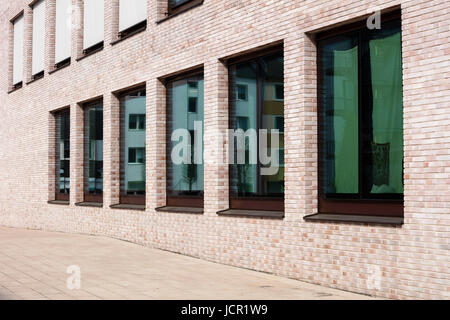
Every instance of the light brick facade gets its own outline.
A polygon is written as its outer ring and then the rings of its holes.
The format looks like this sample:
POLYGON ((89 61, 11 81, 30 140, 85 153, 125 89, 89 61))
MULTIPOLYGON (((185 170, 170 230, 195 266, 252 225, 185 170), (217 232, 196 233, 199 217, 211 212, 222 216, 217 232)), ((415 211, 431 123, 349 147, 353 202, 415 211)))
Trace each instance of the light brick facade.
MULTIPOLYGON (((13 0, 0 3, 0 62, 0 99, 1 103, 0 150, 0 225, 109 236, 217 262, 266 272, 351 291, 389 298, 450 298, 450 43, 450 3, 445 0, 285 0, 271 1, 249 0, 207 0, 200 6, 160 23, 155 23, 165 16, 165 0, 148 0, 147 30, 111 46, 117 38, 118 20, 118 0, 105 1, 105 45, 103 50, 78 61, 82 56, 81 11, 73 10, 72 65, 54 72, 54 25, 55 0, 47 0, 45 77, 31 83, 31 20, 30 0, 13 0), (376 9, 402 8, 405 192, 404 224, 400 226, 346 223, 305 222, 302 217, 317 212, 317 84, 315 32, 356 20, 376 9), (228 208, 228 165, 205 163, 205 210, 204 215, 156 212, 154 208, 165 205, 165 88, 158 78, 203 65, 205 84, 205 154, 214 161, 223 158, 222 142, 213 132, 228 128, 228 71, 220 59, 283 41, 285 68, 285 219, 220 217, 215 212, 228 208), (147 93, 147 190, 145 211, 111 209, 110 204, 116 204, 119 194, 119 123, 117 91, 145 82, 147 93), (104 111, 104 208, 88 208, 74 206, 82 199, 83 173, 83 124, 80 102, 103 96, 104 111), (71 108, 71 193, 69 206, 47 204, 54 196, 54 121, 50 112, 67 106, 71 108), (24 87, 8 94, 12 84, 12 19, 23 10, 25 15, 24 87), (379 287, 373 285, 374 274, 380 274, 379 287)), ((80 0, 72 0, 75 8, 80 0)))

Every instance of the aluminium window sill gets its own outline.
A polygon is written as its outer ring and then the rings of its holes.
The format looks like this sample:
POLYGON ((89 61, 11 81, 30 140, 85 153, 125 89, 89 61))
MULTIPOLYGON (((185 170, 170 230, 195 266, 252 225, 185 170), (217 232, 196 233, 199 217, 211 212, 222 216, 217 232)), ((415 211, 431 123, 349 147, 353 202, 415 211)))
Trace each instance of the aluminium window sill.
POLYGON ((283 219, 284 217, 284 212, 282 211, 273 211, 255 210, 233 209, 229 209, 217 212, 218 215, 225 216, 246 217, 264 218, 279 219, 283 219))
POLYGON ((170 19, 197 7, 202 6, 204 1, 202 1, 198 3, 193 4, 195 5, 185 6, 187 7, 183 9, 171 14, 168 14, 168 16, 157 21, 156 20, 156 24, 159 24, 164 22, 170 19))
POLYGON ((127 33, 119 37, 119 38, 111 42, 110 43, 111 47, 119 43, 136 35, 145 32, 147 29, 147 20, 145 20, 133 26, 126 30, 121 31, 127 33))
POLYGON ((52 70, 48 72, 49 75, 61 70, 62 70, 70 66, 71 64, 71 62, 69 62, 65 64, 55 68, 55 69, 52 70))
POLYGON ((132 210, 145 211, 145 205, 129 204, 117 204, 115 205, 111 205, 110 208, 113 209, 128 210, 132 210))
POLYGON ((155 211, 160 212, 176 213, 195 214, 202 214, 204 213, 204 209, 203 208, 195 207, 184 207, 168 206, 165 206, 161 207, 155 208, 155 211))
POLYGON ((321 213, 309 215, 304 217, 304 220, 310 222, 346 222, 351 223, 372 224, 395 225, 404 225, 404 218, 402 217, 381 216, 365 215, 343 214, 321 213))
POLYGON ((103 207, 103 203, 97 202, 81 202, 79 203, 75 203, 75 206, 86 207, 101 207, 99 208, 103 207))
POLYGON ((103 51, 104 47, 103 42, 101 42, 101 43, 92 47, 93 48, 92 50, 86 49, 84 50, 88 50, 88 51, 84 53, 78 58, 75 60, 78 62, 84 59, 102 51, 103 51))
POLYGON ((51 200, 46 203, 50 204, 61 205, 67 205, 67 207, 70 203, 69 201, 63 200, 51 200))

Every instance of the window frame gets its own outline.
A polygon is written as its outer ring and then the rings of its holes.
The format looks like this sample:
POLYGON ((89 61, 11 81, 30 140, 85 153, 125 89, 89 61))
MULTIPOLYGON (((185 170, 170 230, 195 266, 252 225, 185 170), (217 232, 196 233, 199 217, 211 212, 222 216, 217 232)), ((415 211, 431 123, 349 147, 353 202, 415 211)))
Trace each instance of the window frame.
MULTIPOLYGON (((142 97, 146 97, 146 89, 146 85, 144 84, 131 89, 122 91, 118 94, 119 106, 119 182, 119 205, 145 205, 146 201, 147 187, 142 194, 127 194, 123 192, 122 187, 122 182, 123 176, 126 172, 122 172, 122 166, 128 165, 128 161, 126 161, 127 153, 129 152, 127 147, 126 151, 122 135, 126 133, 127 127, 126 129, 128 119, 123 119, 124 123, 122 125, 122 112, 126 112, 122 109, 124 108, 124 103, 123 99, 127 96, 141 92, 145 93, 142 97)), ((145 172, 147 172, 146 167, 146 163, 137 165, 144 165, 145 169, 145 172)), ((147 181, 145 178, 145 186, 147 185, 147 181)), ((145 150, 148 149, 146 145, 145 150)))
MULTIPOLYGON (((238 195, 234 195, 231 191, 232 181, 232 175, 228 174, 228 184, 230 189, 229 196, 229 206, 230 210, 240 210, 265 211, 284 212, 285 208, 284 198, 285 198, 283 193, 283 197, 243 197, 238 195)), ((228 71, 228 92, 229 96, 228 103, 228 128, 231 128, 232 121, 232 113, 233 103, 239 100, 233 95, 237 93, 237 83, 236 88, 232 87, 233 79, 231 67, 240 63, 251 62, 260 58, 273 56, 280 54, 284 57, 284 47, 283 43, 279 43, 261 50, 233 57, 225 61, 228 71)), ((231 172, 233 164, 228 164, 229 172, 231 172)), ((259 95, 257 104, 261 103, 259 95)), ((248 89, 247 91, 247 101, 248 99, 248 89)), ((257 165, 260 167, 259 160, 257 165)), ((258 115, 258 119, 262 116, 258 115)), ((259 136, 257 140, 259 142, 259 136)))
MULTIPOLYGON (((366 19, 316 34, 315 38, 317 47, 317 94, 318 138, 317 142, 318 154, 318 210, 320 214, 351 215, 374 216, 399 217, 403 217, 404 195, 402 194, 398 196, 389 195, 383 199, 377 198, 364 198, 339 194, 330 195, 325 193, 324 188, 325 175, 323 162, 324 152, 324 129, 325 125, 324 112, 324 103, 322 97, 322 89, 324 80, 322 76, 323 70, 322 60, 323 54, 321 47, 320 42, 337 36, 344 35, 357 34, 359 43, 361 43, 361 37, 362 31, 366 27, 366 19)), ((358 107, 359 111, 358 127, 359 145, 358 156, 359 170, 358 174, 359 184, 359 197, 363 194, 361 190, 362 186, 363 173, 364 167, 362 159, 362 149, 363 144, 361 135, 364 128, 363 112, 361 112, 365 95, 362 88, 363 79, 361 74, 362 70, 362 49, 360 44, 358 47, 358 64, 360 67, 358 71, 358 107)), ((397 10, 382 14, 381 19, 382 23, 398 20, 401 26, 401 10, 397 10)))
POLYGON ((52 112, 54 118, 55 124, 54 138, 55 146, 55 156, 54 160, 55 168, 54 176, 55 186, 55 201, 70 201, 70 195, 71 188, 70 184, 71 182, 70 171, 70 137, 71 133, 70 124, 70 107, 65 108, 52 112), (69 116, 69 158, 64 158, 64 149, 62 155, 56 150, 60 149, 60 145, 58 142, 58 135, 59 137, 57 122, 57 116, 69 116), (69 161, 69 175, 68 179, 64 176, 64 187, 66 184, 67 179, 69 184, 69 189, 68 193, 64 193, 60 192, 61 176, 61 166, 57 162, 59 161, 61 164, 61 161, 69 161), (59 157, 57 156, 59 153, 59 157))
MULTIPOLYGON (((204 187, 199 196, 195 195, 173 195, 168 183, 166 183, 166 207, 179 207, 200 208, 204 208, 204 187)), ((189 111, 189 83, 191 78, 200 76, 204 79, 204 72, 203 68, 196 68, 196 69, 181 73, 177 75, 164 79, 164 83, 166 90, 166 109, 169 110, 169 106, 172 104, 170 100, 172 96, 170 92, 172 83, 181 80, 187 80, 188 114, 194 113, 189 111)), ((166 161, 166 168, 168 168, 171 157, 171 150, 170 145, 168 142, 170 139, 170 135, 167 129, 169 121, 170 113, 166 112, 166 161)), ((166 181, 168 178, 169 170, 166 170, 166 181)), ((204 127, 204 114, 203 116, 203 129, 204 127)), ((199 111, 197 107, 195 114, 199 111)), ((192 135, 191 137, 191 144, 192 142, 192 135)), ((197 106, 198 108, 198 100, 197 102, 197 106)))
MULTIPOLYGON (((102 109, 103 116, 104 116, 104 112, 103 99, 99 99, 83 104, 83 138, 83 148, 89 148, 90 144, 86 144, 86 135, 87 131, 86 122, 86 117, 91 108, 95 108, 101 105, 102 109)), ((84 183, 83 188, 84 202, 103 203, 103 198, 104 176, 103 174, 102 180, 102 194, 95 193, 97 192, 92 193, 85 189, 86 181, 84 183)), ((89 168, 89 163, 86 163, 86 161, 92 161, 89 159, 90 149, 84 150, 83 159, 83 164, 89 168), (86 160, 86 153, 87 152, 88 157, 86 160)), ((102 124, 102 131, 104 127, 104 118, 102 124)), ((102 159, 102 166, 104 169, 104 162, 102 159)), ((84 178, 86 179, 86 175, 84 178)), ((102 168, 103 173, 104 172, 102 168)))
POLYGON ((171 5, 172 0, 168 0, 167 3, 168 16, 171 16, 184 11, 201 4, 205 1, 203 0, 185 0, 181 3, 179 4, 171 5))

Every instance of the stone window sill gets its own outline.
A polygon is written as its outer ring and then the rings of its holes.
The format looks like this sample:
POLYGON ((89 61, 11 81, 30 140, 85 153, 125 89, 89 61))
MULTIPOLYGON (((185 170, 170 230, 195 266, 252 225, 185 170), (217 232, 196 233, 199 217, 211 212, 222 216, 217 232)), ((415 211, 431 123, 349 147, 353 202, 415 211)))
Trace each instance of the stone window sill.
POLYGON ((346 222, 351 223, 374 224, 399 225, 403 225, 404 222, 402 217, 378 216, 360 215, 338 214, 325 214, 319 213, 310 215, 304 217, 304 220, 310 222, 346 222))
POLYGON ((70 203, 69 201, 61 200, 52 200, 47 202, 48 204, 63 205, 69 205, 70 203))
POLYGON ((110 208, 114 209, 131 210, 145 211, 145 205, 129 204, 118 204, 114 205, 111 205, 110 208))
POLYGON ((103 207, 103 204, 98 202, 81 202, 79 203, 75 203, 76 206, 85 207, 103 207))
POLYGON ((271 211, 253 210, 231 209, 221 211, 217 212, 218 215, 225 216, 246 217, 266 218, 279 219, 283 219, 284 217, 284 212, 280 211, 271 211))
POLYGON ((195 214, 203 214, 204 210, 203 208, 189 207, 182 207, 166 206, 162 206, 164 207, 159 207, 155 209, 155 211, 160 212, 178 213, 195 214))

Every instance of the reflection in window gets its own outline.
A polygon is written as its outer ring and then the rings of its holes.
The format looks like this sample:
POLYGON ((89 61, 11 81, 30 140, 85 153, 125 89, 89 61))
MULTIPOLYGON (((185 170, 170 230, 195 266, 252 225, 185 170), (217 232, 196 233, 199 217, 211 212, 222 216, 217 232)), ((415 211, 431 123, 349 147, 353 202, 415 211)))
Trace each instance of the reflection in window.
POLYGON ((129 148, 128 155, 128 163, 131 164, 144 164, 145 162, 145 149, 143 148, 129 148))
POLYGON ((65 110, 55 113, 56 127, 56 152, 55 157, 56 163, 56 200, 69 200, 70 186, 70 110, 65 110))
POLYGON ((145 88, 121 95, 120 104, 121 134, 120 140, 121 146, 121 153, 120 193, 120 202, 126 204, 145 204, 145 190, 146 174, 145 161, 146 139, 145 121, 146 113, 146 95, 145 88))
POLYGON ((85 132, 84 144, 85 146, 85 163, 84 180, 85 188, 84 186, 85 200, 87 202, 101 202, 103 189, 103 105, 101 101, 86 105, 84 110, 85 132))
POLYGON ((129 130, 145 130, 145 114, 130 114, 129 117, 129 130))
MULTIPOLYGON (((249 129, 255 129, 257 133, 257 154, 259 154, 259 138, 258 134, 260 129, 268 129, 267 145, 270 149, 271 133, 272 128, 280 130, 279 141, 279 148, 284 148, 284 138, 283 134, 284 128, 284 103, 277 94, 277 86, 283 83, 283 53, 276 53, 247 62, 230 65, 231 81, 231 92, 237 95, 231 99, 230 122, 233 129, 241 129, 245 131, 249 129)), ((235 146, 235 164, 230 165, 230 176, 231 206, 237 208, 241 206, 243 210, 254 206, 238 204, 234 199, 262 200, 268 197, 278 201, 274 208, 261 203, 261 210, 283 210, 284 184, 284 165, 280 163, 277 173, 272 175, 262 175, 261 170, 264 166, 258 160, 257 164, 251 164, 249 158, 250 138, 245 138, 245 164, 237 164, 236 152, 237 148, 235 146)))
POLYGON ((382 30, 368 30, 367 28, 327 39, 320 42, 322 73, 322 111, 321 115, 323 124, 321 165, 323 174, 323 192, 327 198, 366 199, 401 199, 403 192, 403 137, 401 31, 400 20, 395 20, 390 22, 384 22, 382 30))
POLYGON ((196 162, 196 155, 194 149, 194 143, 199 146, 198 151, 202 153, 203 142, 203 138, 201 132, 195 133, 194 122, 197 122, 197 126, 203 127, 203 76, 199 75, 169 82, 167 89, 168 94, 167 113, 167 180, 168 205, 179 206, 203 207, 203 167, 202 154, 197 159, 201 160, 196 162), (181 141, 171 141, 172 132, 178 129, 186 129, 186 138, 190 139, 189 143, 190 151, 190 163, 174 164, 171 159, 171 153, 174 146, 178 145, 181 141))

